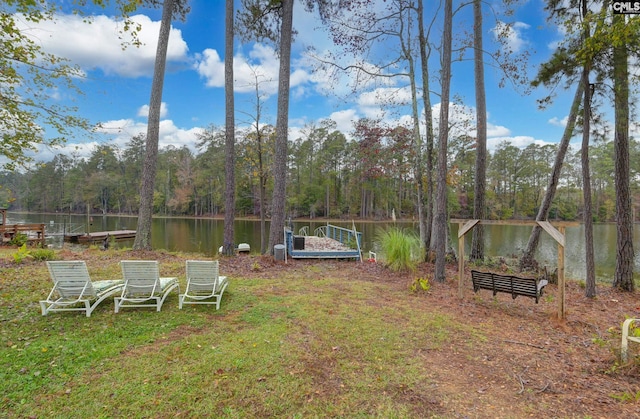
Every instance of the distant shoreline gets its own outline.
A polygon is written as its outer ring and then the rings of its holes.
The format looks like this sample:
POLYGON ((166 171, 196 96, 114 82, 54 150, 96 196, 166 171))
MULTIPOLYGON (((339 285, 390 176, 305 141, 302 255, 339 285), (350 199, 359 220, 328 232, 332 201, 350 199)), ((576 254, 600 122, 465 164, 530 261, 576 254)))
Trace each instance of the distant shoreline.
MULTIPOLYGON (((372 219, 350 218, 345 219, 317 217, 313 218, 303 217, 299 217, 290 219, 295 222, 317 222, 340 223, 349 223, 353 221, 361 223, 394 222, 391 218, 372 219)), ((80 216, 88 216, 93 218, 104 217, 120 217, 137 218, 138 215, 119 213, 107 213, 109 214, 93 213, 86 214, 78 213, 48 212, 14 211, 15 210, 7 210, 8 212, 16 214, 37 214, 63 216, 63 215, 80 216)), ((224 214, 210 216, 178 215, 153 215, 152 217, 157 219, 168 218, 178 218, 211 220, 224 220, 224 214)), ((233 220, 248 221, 260 221, 260 216, 236 216, 233 220)), ((416 219, 405 219, 399 218, 394 221, 400 223, 412 223, 419 221, 416 219)), ((265 221, 270 222, 271 218, 266 218, 265 221)))
MULTIPOLYGON (((297 218, 292 218, 291 221, 298 222, 315 222, 338 223, 349 223, 354 221, 361 223, 394 223, 405 224, 418 223, 418 219, 412 218, 398 218, 394 221, 391 217, 374 219, 370 218, 361 218, 357 217, 349 218, 317 217, 313 218, 305 217, 299 217, 297 218)), ((206 215, 202 216, 186 215, 153 215, 153 218, 160 219, 182 218, 187 219, 218 220, 224 220, 224 214, 206 215)), ((50 212, 37 212, 23 211, 7 210, 7 212, 18 214, 32 214, 55 215, 60 216, 64 215, 81 216, 86 216, 88 214, 76 213, 50 212)), ((105 214, 97 213, 91 213, 87 216, 94 218, 103 217, 120 217, 137 218, 138 214, 112 213, 105 214)), ((242 221, 260 221, 260 216, 236 216, 233 220, 242 221)), ((504 222, 514 221, 516 223, 519 221, 534 221, 534 219, 505 219, 504 222)), ((594 223, 599 225, 616 224, 613 220, 594 223)), ((567 222, 576 222, 582 224, 582 220, 566 221, 567 222)), ((562 222, 565 220, 550 220, 551 224, 555 221, 562 222)), ((264 221, 271 222, 270 217, 264 221)), ((633 224, 639 224, 639 220, 633 224)), ((288 217, 285 221, 289 221, 288 217)), ((449 220, 456 219, 455 217, 449 220)))

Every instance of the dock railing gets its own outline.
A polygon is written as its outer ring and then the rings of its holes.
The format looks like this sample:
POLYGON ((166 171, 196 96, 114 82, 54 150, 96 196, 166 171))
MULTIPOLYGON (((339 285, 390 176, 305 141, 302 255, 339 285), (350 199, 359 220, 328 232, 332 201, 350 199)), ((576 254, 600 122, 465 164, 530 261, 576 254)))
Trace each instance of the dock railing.
POLYGON ((361 246, 362 233, 358 232, 354 229, 350 229, 329 224, 325 226, 325 233, 326 237, 331 238, 340 242, 346 245, 353 246, 360 251, 361 246))

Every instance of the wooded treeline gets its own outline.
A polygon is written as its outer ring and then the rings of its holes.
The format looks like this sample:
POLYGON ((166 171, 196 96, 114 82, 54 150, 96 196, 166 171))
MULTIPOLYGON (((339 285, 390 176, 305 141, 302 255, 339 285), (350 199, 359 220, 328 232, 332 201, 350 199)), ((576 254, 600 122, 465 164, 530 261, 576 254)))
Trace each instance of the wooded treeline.
MULTIPOLYGON (((387 126, 377 121, 361 120, 347 136, 329 123, 306 126, 299 138, 289 142, 286 211, 290 217, 315 217, 387 219, 394 214, 399 218, 414 218, 417 212, 412 132, 409 127, 387 126)), ((133 138, 121 149, 109 144, 97 146, 89 157, 59 154, 51 161, 37 165, 27 172, 1 172, 0 205, 19 211, 87 213, 87 205, 92 212, 107 214, 137 214, 139 209, 139 189, 145 143, 144 135, 133 138)), ((221 215, 224 211, 225 163, 225 145, 224 128, 210 127, 201 134, 195 152, 185 148, 166 147, 159 150, 154 196, 154 213, 160 215, 201 216, 221 215)), ((508 142, 503 142, 489 152, 487 169, 486 214, 490 219, 533 218, 537 213, 557 151, 558 144, 532 144, 522 149, 508 142)), ((260 130, 261 144, 258 148, 256 129, 236 132, 236 216, 259 216, 262 209, 269 217, 273 181, 270 173, 275 132, 274 126, 266 125, 260 130), (266 199, 260 200, 260 184, 265 184, 266 199)), ((473 212, 475 139, 465 135, 450 139, 448 159, 448 201, 451 218, 470 218, 473 212)), ((594 221, 613 221, 615 214, 614 154, 612 141, 598 141, 590 147, 594 221)), ((583 202, 580 152, 577 148, 570 152, 563 168, 559 189, 550 212, 550 219, 580 220, 583 202)), ((631 145, 631 178, 634 203, 639 200, 640 143, 634 140, 631 145)))

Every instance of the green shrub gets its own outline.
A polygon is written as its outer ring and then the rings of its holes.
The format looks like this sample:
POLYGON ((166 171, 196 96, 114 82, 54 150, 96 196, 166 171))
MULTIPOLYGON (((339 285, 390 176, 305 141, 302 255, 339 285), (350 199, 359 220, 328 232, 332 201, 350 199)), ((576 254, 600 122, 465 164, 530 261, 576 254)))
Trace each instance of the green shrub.
POLYGON ((31 257, 31 252, 27 247, 26 243, 23 244, 23 245, 18 248, 17 252, 16 252, 12 255, 14 259, 15 263, 19 264, 23 262, 25 258, 31 257))
POLYGON ((384 263, 391 269, 395 271, 411 270, 415 270, 418 263, 424 260, 424 249, 419 238, 415 232, 396 227, 393 227, 386 230, 382 230, 378 232, 377 237, 384 259, 384 263))
POLYGON ((410 286, 410 290, 414 293, 416 293, 421 290, 425 292, 427 292, 430 290, 431 286, 429 279, 429 277, 420 277, 415 279, 413 283, 410 286))
POLYGON ((56 256, 55 252, 51 249, 35 249, 31 251, 31 257, 36 260, 39 261, 44 261, 53 260, 57 257, 56 256))
POLYGON ((13 236, 9 242, 10 245, 20 247, 24 245, 28 242, 28 237, 26 234, 18 232, 13 236))

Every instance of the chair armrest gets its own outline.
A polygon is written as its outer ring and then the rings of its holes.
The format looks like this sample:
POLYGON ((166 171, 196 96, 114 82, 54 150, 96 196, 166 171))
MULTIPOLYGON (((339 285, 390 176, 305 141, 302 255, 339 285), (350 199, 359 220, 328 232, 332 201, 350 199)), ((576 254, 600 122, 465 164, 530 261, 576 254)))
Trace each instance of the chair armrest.
POLYGON ((543 288, 547 285, 548 285, 548 281, 544 279, 538 282, 538 287, 537 285, 538 292, 541 292, 543 288))

